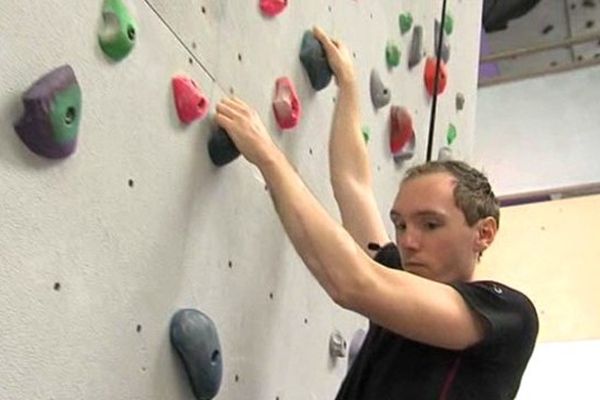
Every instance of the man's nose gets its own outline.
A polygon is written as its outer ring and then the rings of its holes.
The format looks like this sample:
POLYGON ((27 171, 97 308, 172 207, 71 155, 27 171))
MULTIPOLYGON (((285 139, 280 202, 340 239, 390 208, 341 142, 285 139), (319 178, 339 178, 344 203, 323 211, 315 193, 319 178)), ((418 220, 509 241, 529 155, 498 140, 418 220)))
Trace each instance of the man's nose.
POLYGON ((398 243, 400 247, 406 250, 410 250, 414 251, 419 249, 420 243, 418 232, 415 232, 415 230, 408 227, 402 232, 398 236, 398 243))

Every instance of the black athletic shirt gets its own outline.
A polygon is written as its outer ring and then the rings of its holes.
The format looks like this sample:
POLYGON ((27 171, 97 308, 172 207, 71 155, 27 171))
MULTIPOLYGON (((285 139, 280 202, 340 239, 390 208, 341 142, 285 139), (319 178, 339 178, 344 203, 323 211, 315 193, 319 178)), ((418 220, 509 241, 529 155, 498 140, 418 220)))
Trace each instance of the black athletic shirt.
MULTIPOLYGON (((336 400, 495 400, 514 399, 518 390, 522 375, 533 350, 538 331, 538 320, 534 306, 525 295, 502 284, 490 281, 478 281, 451 284, 463 297, 469 306, 486 321, 487 329, 484 339, 480 343, 461 351, 454 351, 428 345, 409 340, 371 322, 367 336, 338 393, 336 400)), ((396 246, 391 242, 379 250, 375 257, 376 261, 391 268, 401 269, 400 255, 396 246)))

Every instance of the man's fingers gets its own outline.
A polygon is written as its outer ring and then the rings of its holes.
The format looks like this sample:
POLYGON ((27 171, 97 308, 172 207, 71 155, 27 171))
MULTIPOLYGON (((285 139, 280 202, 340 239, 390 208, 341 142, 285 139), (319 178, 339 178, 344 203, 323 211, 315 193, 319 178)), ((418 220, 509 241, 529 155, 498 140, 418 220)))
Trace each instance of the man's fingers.
POLYGON ((216 109, 217 113, 226 116, 231 119, 237 115, 239 113, 237 112, 235 103, 234 103, 227 99, 223 99, 217 104, 216 109))
POLYGON ((313 33, 315 37, 325 48, 327 52, 337 47, 334 43, 325 33, 322 29, 318 27, 314 27, 313 29, 313 33))

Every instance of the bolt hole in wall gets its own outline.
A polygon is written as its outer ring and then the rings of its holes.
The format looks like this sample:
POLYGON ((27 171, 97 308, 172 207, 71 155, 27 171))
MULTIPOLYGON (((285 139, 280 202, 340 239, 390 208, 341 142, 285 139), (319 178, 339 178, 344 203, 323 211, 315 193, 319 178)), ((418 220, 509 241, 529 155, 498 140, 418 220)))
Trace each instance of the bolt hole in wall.
MULTIPOLYGON (((505 236, 519 223, 508 218, 520 209, 535 214, 540 210, 551 210, 544 217, 549 225, 538 235, 531 233, 529 245, 540 247, 545 238, 554 233, 564 242, 573 243, 563 226, 549 224, 554 215, 558 215, 557 204, 563 197, 577 197, 582 203, 600 190, 600 170, 595 153, 600 145, 597 129, 600 118, 594 111, 600 89, 600 63, 595 56, 598 51, 598 37, 590 34, 597 31, 600 1, 569 0, 569 8, 561 1, 542 0, 524 15, 508 20, 503 29, 495 30, 489 25, 481 37, 481 58, 494 58, 480 64, 473 155, 476 166, 484 169, 501 201, 503 222, 489 254, 485 254, 478 269, 492 277, 500 275, 530 296, 538 308, 541 330, 548 339, 539 341, 523 380, 517 400, 533 398, 563 398, 547 391, 552 386, 557 393, 562 388, 579 392, 566 397, 592 398, 594 392, 581 392, 579 388, 592 386, 584 377, 584 365, 597 362, 599 348, 582 341, 581 337, 598 338, 590 329, 597 329, 597 325, 575 324, 577 313, 559 318, 563 311, 577 308, 566 287, 578 290, 577 303, 583 305, 588 285, 582 278, 597 282, 597 273, 585 274, 586 266, 569 266, 578 273, 560 274, 560 289, 548 282, 547 270, 558 271, 563 257, 555 257, 555 261, 542 266, 521 258, 520 262, 528 265, 527 272, 520 273, 517 266, 499 262, 516 256, 516 246, 525 239, 505 236), (554 346, 568 349, 561 357, 545 359, 545 350, 554 346), (574 45, 564 44, 565 39, 590 38, 574 45), (549 379, 554 369, 565 376, 557 380, 549 379), (560 320, 561 329, 551 328, 553 319, 560 320), (577 357, 573 356, 580 345, 587 350, 577 357), (513 57, 508 55, 518 49, 528 50, 513 57), (565 127, 577 136, 563 135, 565 127), (568 337, 551 340, 562 333, 568 337), (531 388, 531 397, 527 396, 527 388, 531 388)), ((574 231, 591 232, 588 218, 581 218, 581 223, 568 224, 574 231)), ((586 254, 573 251, 569 264, 580 263, 586 254)), ((548 246, 544 252, 546 257, 559 251, 561 246, 548 246)))
POLYGON ((53 286, 53 289, 56 291, 60 291, 61 287, 61 286, 60 282, 55 282, 53 286))

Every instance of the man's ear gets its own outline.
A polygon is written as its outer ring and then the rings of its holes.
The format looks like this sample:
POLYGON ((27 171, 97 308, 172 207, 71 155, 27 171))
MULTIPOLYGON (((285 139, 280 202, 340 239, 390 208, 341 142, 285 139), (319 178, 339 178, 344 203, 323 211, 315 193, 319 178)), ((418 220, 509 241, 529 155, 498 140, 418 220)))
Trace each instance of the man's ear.
POLYGON ((477 228, 475 241, 474 245, 477 252, 481 254, 485 250, 491 245, 495 237, 498 227, 495 219, 492 216, 481 219, 477 224, 477 228))

